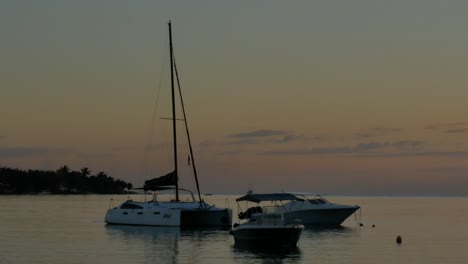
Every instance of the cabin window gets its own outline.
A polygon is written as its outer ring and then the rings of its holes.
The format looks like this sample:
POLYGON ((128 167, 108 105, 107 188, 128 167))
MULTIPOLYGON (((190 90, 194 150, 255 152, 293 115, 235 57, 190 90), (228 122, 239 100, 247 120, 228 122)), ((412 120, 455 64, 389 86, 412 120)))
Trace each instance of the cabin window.
POLYGON ((128 212, 123 212, 123 215, 128 215, 128 212))
POLYGON ((161 213, 159 212, 154 212, 155 215, 159 215, 161 213))
POLYGON ((142 215, 144 213, 142 212, 137 212, 138 215, 142 215))

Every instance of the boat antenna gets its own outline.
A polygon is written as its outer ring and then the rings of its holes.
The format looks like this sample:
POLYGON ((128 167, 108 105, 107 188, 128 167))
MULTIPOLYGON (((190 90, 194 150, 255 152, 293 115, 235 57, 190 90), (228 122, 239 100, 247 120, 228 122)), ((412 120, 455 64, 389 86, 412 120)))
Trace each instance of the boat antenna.
POLYGON ((183 115, 183 119, 184 119, 187 137, 189 147, 191 162, 194 174, 198 195, 199 200, 200 204, 202 202, 197 174, 195 163, 192 146, 190 138, 189 129, 188 127, 186 114, 183 99, 180 82, 176 63, 175 56, 174 57, 174 65, 177 82, 181 103, 183 115))
POLYGON ((173 141, 174 163, 174 176, 176 179, 175 184, 176 198, 176 202, 180 202, 179 201, 178 182, 177 159, 177 149, 176 126, 176 119, 175 100, 174 77, 174 65, 173 52, 172 35, 171 22, 170 20, 168 24, 169 30, 169 42, 170 56, 171 78, 171 82, 172 104, 172 110, 173 132, 173 141))

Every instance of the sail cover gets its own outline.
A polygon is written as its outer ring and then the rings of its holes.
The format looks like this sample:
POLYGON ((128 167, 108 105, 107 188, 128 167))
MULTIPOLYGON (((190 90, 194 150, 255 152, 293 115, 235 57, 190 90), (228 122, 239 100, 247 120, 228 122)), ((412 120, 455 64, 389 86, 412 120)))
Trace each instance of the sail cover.
POLYGON ((175 171, 173 171, 161 177, 160 177, 145 181, 145 183, 143 189, 146 191, 151 190, 155 190, 160 189, 157 187, 164 186, 171 186, 176 185, 177 178, 176 175, 175 171))

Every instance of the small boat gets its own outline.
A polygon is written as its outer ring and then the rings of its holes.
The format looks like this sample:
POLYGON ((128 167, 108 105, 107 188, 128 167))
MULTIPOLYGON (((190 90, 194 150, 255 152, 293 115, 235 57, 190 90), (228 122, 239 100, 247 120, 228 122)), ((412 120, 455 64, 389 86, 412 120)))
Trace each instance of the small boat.
POLYGON ((300 224, 291 223, 287 225, 284 220, 282 201, 294 201, 298 199, 296 196, 285 193, 261 194, 255 194, 251 193, 236 199, 239 210, 239 223, 234 224, 230 234, 234 236, 235 246, 242 247, 283 248, 294 248, 296 247, 304 226, 300 224), (239 203, 246 200, 246 205, 250 203, 258 204, 243 211, 239 203), (259 202, 271 202, 271 205, 260 207, 259 202))
POLYGON ((339 226, 350 216, 358 210, 361 206, 355 205, 334 204, 320 195, 311 196, 310 194, 302 193, 290 193, 301 199, 288 202, 284 204, 285 211, 284 214, 286 223, 292 223, 300 220, 302 224, 307 225, 339 226))
POLYGON ((174 170, 162 176, 146 181, 142 189, 146 192, 150 191, 154 193, 152 201, 138 201, 128 200, 116 207, 109 208, 105 217, 106 224, 131 225, 174 226, 187 227, 212 226, 230 228, 232 221, 232 210, 228 208, 223 208, 208 204, 201 198, 199 185, 186 116, 182 98, 181 89, 173 52, 171 21, 169 23, 169 49, 170 57, 172 117, 169 119, 172 121, 173 147, 173 154, 174 170), (193 170, 198 196, 197 201, 191 191, 180 188, 179 183, 176 123, 176 115, 175 90, 174 83, 176 79, 174 75, 177 75, 178 92, 182 110, 188 144, 190 152, 189 161, 193 170), (165 201, 161 201, 157 199, 156 191, 168 191, 169 189, 175 193, 175 198, 165 201), (179 192, 183 191, 188 192, 189 200, 181 200, 179 192))

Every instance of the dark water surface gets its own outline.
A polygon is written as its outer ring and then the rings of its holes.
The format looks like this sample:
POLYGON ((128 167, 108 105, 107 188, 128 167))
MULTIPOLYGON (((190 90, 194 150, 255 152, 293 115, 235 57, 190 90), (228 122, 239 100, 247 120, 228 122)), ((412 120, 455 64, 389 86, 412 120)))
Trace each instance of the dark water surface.
MULTIPOLYGON (((101 195, 79 195, 61 196, 43 195, 31 196, 0 196, 0 263, 206 263, 404 263, 408 264, 415 263, 468 263, 468 198, 408 197, 328 197, 332 202, 362 205, 361 218, 363 226, 359 226, 354 216, 350 217, 341 228, 318 228, 306 227, 302 235, 297 249, 282 251, 275 251, 234 248, 234 241, 227 231, 211 229, 188 229, 157 227, 113 226, 106 225, 103 221, 111 196, 101 195), (402 238, 402 244, 398 245, 395 240, 399 234, 402 238)), ((214 195, 204 197, 209 202, 221 206, 229 205, 237 216, 236 196, 220 196, 214 195)), ((125 200, 127 196, 112 196, 118 200, 125 200)))

